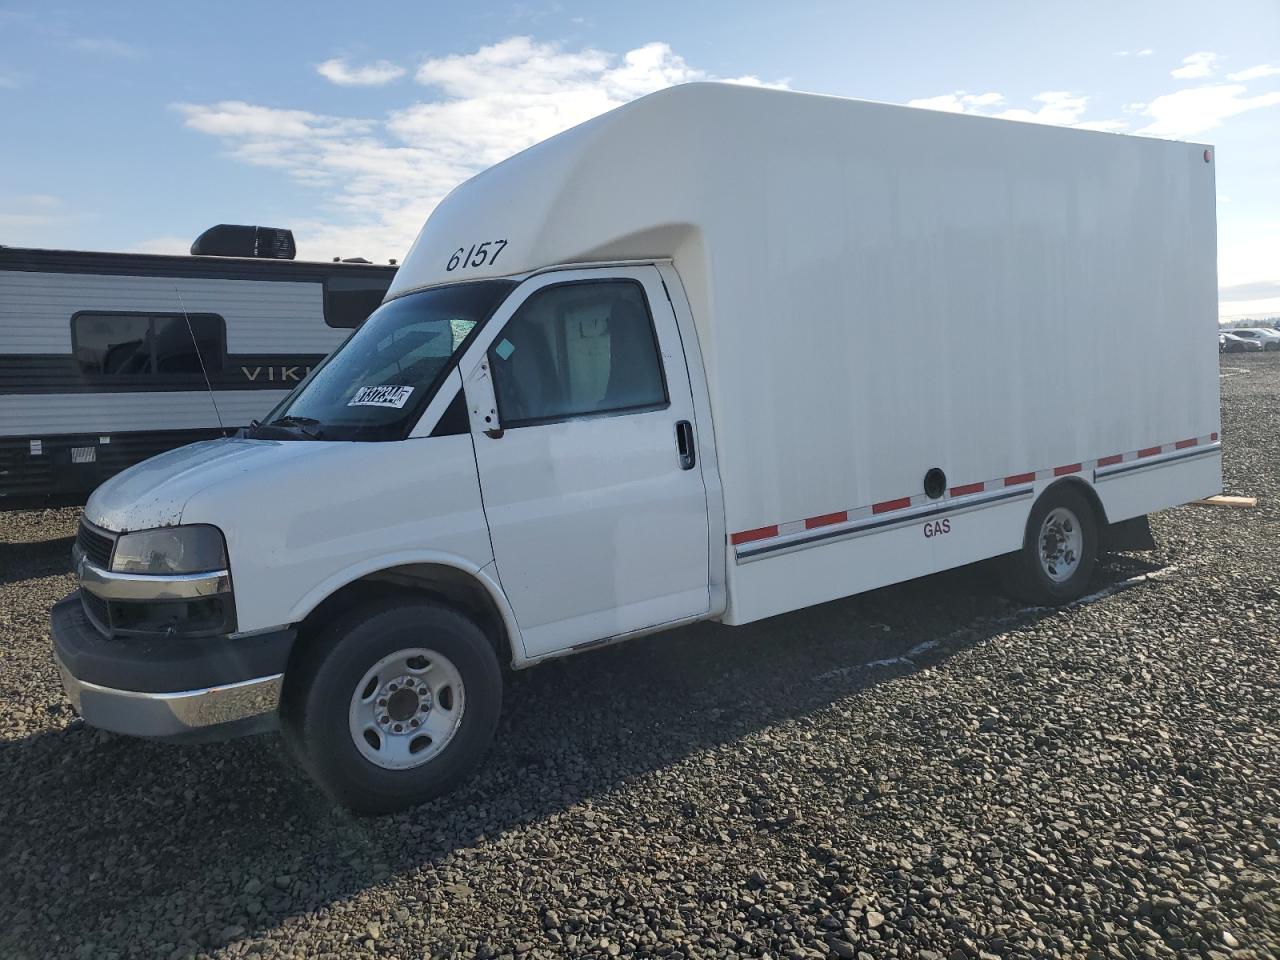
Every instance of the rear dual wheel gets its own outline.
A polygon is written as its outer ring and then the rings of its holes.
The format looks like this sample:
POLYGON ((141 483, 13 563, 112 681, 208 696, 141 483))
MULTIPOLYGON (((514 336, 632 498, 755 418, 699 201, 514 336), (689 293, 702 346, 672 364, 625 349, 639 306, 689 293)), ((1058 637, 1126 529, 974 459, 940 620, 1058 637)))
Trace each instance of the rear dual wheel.
POLYGON ((1017 599, 1040 606, 1054 606, 1072 602, 1085 594, 1096 566, 1099 547, 1099 519, 1092 503, 1075 485, 1065 483, 1049 488, 1037 501, 1030 516, 1022 549, 1002 557, 997 562, 1002 584, 1007 592, 1017 599))
POLYGON ((312 641, 288 672, 282 714, 283 732, 294 754, 319 785, 339 803, 357 812, 375 814, 397 811, 452 791, 472 773, 492 741, 501 707, 502 677, 494 646, 474 622, 451 608, 432 602, 408 598, 386 600, 356 608, 338 619, 312 641))

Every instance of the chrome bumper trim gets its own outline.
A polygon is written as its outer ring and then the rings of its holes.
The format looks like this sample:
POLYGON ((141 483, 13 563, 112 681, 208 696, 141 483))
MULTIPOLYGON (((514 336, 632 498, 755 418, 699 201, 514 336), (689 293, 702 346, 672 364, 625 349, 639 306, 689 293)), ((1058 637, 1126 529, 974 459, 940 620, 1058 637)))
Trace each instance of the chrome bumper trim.
POLYGON ((149 575, 120 573, 103 570, 83 559, 77 564, 81 587, 103 599, 150 601, 194 599, 228 593, 232 589, 228 570, 183 575, 149 575))
POLYGON ((224 724, 270 717, 278 711, 283 679, 283 673, 216 687, 176 692, 150 693, 113 689, 80 680, 72 675, 59 657, 55 657, 65 692, 80 716, 89 725, 120 734, 154 738, 181 737, 224 724))

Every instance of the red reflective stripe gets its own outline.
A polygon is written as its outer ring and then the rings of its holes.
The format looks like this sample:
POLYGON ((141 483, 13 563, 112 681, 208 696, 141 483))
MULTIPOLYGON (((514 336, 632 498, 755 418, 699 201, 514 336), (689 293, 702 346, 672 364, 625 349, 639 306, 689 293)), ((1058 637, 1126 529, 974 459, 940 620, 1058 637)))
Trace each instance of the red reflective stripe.
POLYGON ((732 534, 730 542, 734 545, 738 545, 754 541, 775 537, 778 535, 778 525, 772 525, 732 534))
POLYGON ((842 511, 806 519, 805 524, 806 529, 811 529, 828 525, 846 522, 848 519, 848 515, 847 511, 842 511))
MULTIPOLYGON (((779 536, 779 528, 776 524, 732 534, 730 540, 733 546, 779 536)), ((808 518, 804 522, 805 529, 811 529, 848 522, 849 511, 840 511, 808 518)), ((871 514, 876 515, 908 508, 912 505, 910 496, 873 504, 871 514)), ((950 496, 957 497, 984 491, 987 487, 987 482, 977 482, 950 487, 950 496)), ((1035 471, 1007 476, 1003 479, 1003 486, 1008 487, 1033 483, 1037 477, 1035 471)), ((1082 472, 1083 462, 1054 467, 1052 474, 1056 477, 1082 472)), ((1105 467, 1121 463, 1124 459, 1123 453, 1100 457, 1096 462, 1096 467, 1105 467)), ((1162 454, 1164 446, 1155 446, 1139 450, 1136 457, 1144 458, 1162 454)), ((1198 446, 1198 439, 1192 438, 1175 442, 1173 449, 1180 450, 1198 446)), ((1220 436, 1217 431, 1210 433, 1210 441, 1216 442, 1220 436)))
POLYGON ((1216 442, 1219 436, 1217 432, 1213 432, 1210 436, 1211 441, 1216 442))
POLYGON ((873 505, 872 510, 873 514, 879 514, 909 507, 911 501, 909 496, 897 499, 883 502, 873 505))

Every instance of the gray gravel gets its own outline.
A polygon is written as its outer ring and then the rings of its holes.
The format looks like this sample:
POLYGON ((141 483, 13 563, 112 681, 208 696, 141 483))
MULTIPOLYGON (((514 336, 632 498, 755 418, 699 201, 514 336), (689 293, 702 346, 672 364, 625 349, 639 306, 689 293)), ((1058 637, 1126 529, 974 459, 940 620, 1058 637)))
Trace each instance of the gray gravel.
POLYGON ((291 767, 276 736, 186 749, 98 734, 73 719, 48 657, 47 607, 73 587, 67 560, 75 510, 0 514, 0 957, 495 957, 499 956, 854 957, 1280 957, 1280 438, 1280 355, 1223 358, 1227 492, 1259 496, 1255 511, 1185 507, 1154 518, 1159 551, 1110 560, 1098 573, 1099 597, 1064 612, 1024 611, 994 596, 980 567, 965 569, 743 628, 695 627, 515 675, 495 752, 463 793, 392 818, 355 819, 331 807, 291 767))

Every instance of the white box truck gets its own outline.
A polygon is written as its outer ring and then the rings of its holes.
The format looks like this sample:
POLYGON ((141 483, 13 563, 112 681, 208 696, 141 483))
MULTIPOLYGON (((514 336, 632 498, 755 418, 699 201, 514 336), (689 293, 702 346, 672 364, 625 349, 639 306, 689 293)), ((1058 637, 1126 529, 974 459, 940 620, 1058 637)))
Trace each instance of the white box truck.
POLYGON ((514 668, 700 619, 740 624, 995 556, 1014 592, 1036 603, 1064 603, 1085 592, 1100 546, 1133 537, 1148 513, 1220 491, 1213 154, 1208 147, 736 86, 696 83, 651 95, 543 142, 461 185, 431 214, 377 312, 253 431, 160 455, 106 482, 88 501, 75 552, 81 588, 52 611, 53 643, 68 695, 90 725, 147 737, 219 736, 279 721, 309 771, 337 800, 362 811, 392 810, 451 789, 478 762, 499 717, 503 664, 514 668))

